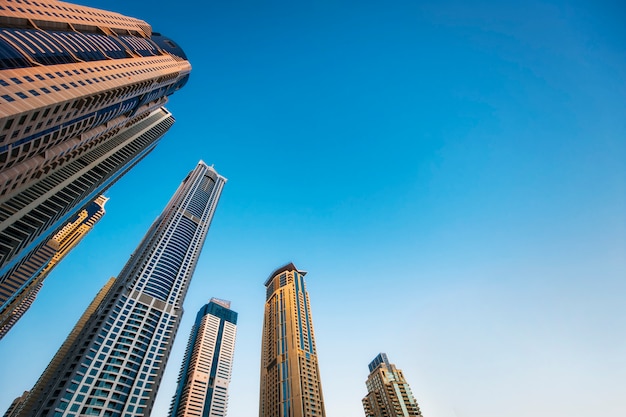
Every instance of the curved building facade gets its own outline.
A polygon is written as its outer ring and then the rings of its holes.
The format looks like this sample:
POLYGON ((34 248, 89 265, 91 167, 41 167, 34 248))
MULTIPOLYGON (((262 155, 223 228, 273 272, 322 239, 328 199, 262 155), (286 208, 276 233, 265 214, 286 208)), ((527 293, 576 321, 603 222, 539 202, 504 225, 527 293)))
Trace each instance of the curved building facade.
POLYGON ((164 108, 169 96, 184 86, 189 77, 191 67, 182 49, 172 40, 154 31, 145 21, 116 13, 54 0, 6 0, 0 3, 0 284, 41 251, 68 219, 84 208, 154 149, 159 140, 175 122, 173 116, 164 108))

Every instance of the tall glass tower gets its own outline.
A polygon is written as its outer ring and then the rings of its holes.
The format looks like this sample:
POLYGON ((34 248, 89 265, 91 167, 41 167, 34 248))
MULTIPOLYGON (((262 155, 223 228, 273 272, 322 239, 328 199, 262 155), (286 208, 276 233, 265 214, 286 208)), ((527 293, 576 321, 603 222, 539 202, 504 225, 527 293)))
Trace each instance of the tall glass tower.
MULTIPOLYGON (((35 256, 49 255, 55 251, 45 247, 51 238, 73 216, 88 205, 150 152, 175 121, 164 107, 169 96, 187 83, 191 68, 182 49, 171 40, 157 33, 144 21, 108 11, 52 0, 23 1, 7 0, 0 4, 0 284, 35 256)), ((36 275, 30 275, 19 287, 29 285, 36 275)))
POLYGON ((274 271, 266 281, 266 296, 262 342, 260 396, 259 417, 325 417, 325 412, 309 298, 304 281, 305 271, 298 270, 292 262, 274 271))
POLYGON ((228 396, 228 386, 230 382, 233 362, 236 332, 237 313, 231 310, 229 301, 212 298, 209 303, 203 306, 198 313, 190 337, 178 380, 178 387, 170 409, 170 417, 189 417, 198 416, 223 417, 227 416, 228 396))
POLYGON ((150 416, 155 398, 183 311, 183 302, 223 187, 227 180, 201 161, 184 180, 161 214, 155 221, 104 297, 76 334, 71 336, 74 342, 63 346, 64 354, 55 356, 56 362, 47 372, 45 382, 31 391, 37 398, 26 400, 29 405, 19 416, 62 416, 73 417, 88 415, 119 417, 150 416))
POLYGON ((380 353, 369 365, 370 373, 366 382, 368 393, 362 401, 366 417, 421 417, 422 415, 417 402, 413 396, 410 388, 401 370, 396 368, 394 364, 390 364, 386 353, 380 353))

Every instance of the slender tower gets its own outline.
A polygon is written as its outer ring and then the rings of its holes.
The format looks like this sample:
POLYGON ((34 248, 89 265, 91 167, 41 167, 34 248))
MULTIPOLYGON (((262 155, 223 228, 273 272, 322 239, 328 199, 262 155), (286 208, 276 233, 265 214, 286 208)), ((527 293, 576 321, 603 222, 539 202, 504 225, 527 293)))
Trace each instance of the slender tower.
POLYGON ((96 310, 90 314, 71 344, 63 344, 66 351, 54 357, 57 361, 48 368, 45 386, 31 390, 37 398, 27 400, 32 407, 24 408, 21 417, 48 416, 72 416, 87 415, 137 417, 150 415, 162 376, 183 311, 183 302, 225 181, 213 168, 200 161, 184 180, 161 214, 154 222, 96 310))
POLYGON ((209 303, 203 306, 197 314, 196 320, 191 332, 187 349, 178 380, 178 387, 170 409, 170 417, 188 417, 199 416, 222 417, 227 416, 228 394, 228 386, 230 382, 233 362, 236 332, 237 313, 230 309, 230 302, 212 298, 209 303))
POLYGON ((397 369, 394 364, 390 364, 386 354, 381 352, 369 365, 370 373, 366 382, 368 393, 362 401, 366 417, 422 417, 419 407, 401 370, 397 369))
POLYGON ((262 342, 260 396, 259 417, 325 417, 325 411, 315 343, 311 310, 304 279, 306 272, 298 270, 292 262, 273 272, 265 283, 266 289, 266 296, 262 342))
POLYGON ((105 214, 104 206, 108 198, 101 195, 73 218, 57 233, 45 247, 29 258, 29 262, 24 264, 3 282, 0 285, 0 338, 1 340, 12 327, 30 307, 43 285, 44 280, 56 265, 71 251, 105 214), (48 257, 41 253, 48 247, 58 248, 49 262, 45 262, 48 257), (29 280, 28 278, 35 275, 35 279, 29 280), (14 288, 25 283, 22 288, 14 288))
MULTIPOLYGON (((54 0, 3 0, 0 9, 0 284, 34 257, 50 256, 57 248, 46 247, 51 238, 73 216, 88 205, 153 150, 159 140, 175 122, 172 116, 164 107, 169 96, 187 83, 191 68, 183 51, 171 40, 157 33, 144 21, 107 11, 54 0)), ((36 274, 22 278, 19 288, 30 285, 36 274)))

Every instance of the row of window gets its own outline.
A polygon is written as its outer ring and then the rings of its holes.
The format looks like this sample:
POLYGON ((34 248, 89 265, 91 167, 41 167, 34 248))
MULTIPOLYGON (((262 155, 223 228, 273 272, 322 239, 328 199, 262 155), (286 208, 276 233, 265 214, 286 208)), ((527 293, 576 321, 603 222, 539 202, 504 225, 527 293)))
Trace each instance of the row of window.
MULTIPOLYGON (((33 76, 13 77, 5 79, 0 79, 0 86, 6 86, 22 84, 24 81, 29 82, 35 82, 34 77, 41 81, 58 78, 71 77, 75 75, 87 74, 104 71, 110 71, 135 67, 143 67, 141 68, 120 74, 126 77, 130 77, 134 75, 162 70, 168 70, 176 66, 176 63, 166 62, 162 59, 152 59, 139 62, 133 61, 128 61, 124 63, 119 63, 107 65, 93 66, 82 68, 58 71, 51 71, 44 74, 34 74, 33 76), (144 69, 150 65, 151 69, 144 69)), ((172 73, 167 76, 163 76, 157 79, 157 84, 176 77, 177 73, 172 73)))
MULTIPOLYGON (((99 186, 101 191, 109 178, 116 175, 125 165, 132 164, 132 158, 136 156, 147 143, 151 143, 155 140, 143 135, 134 141, 120 149, 104 161, 98 169, 92 169, 85 172, 72 183, 61 188, 57 187, 66 179, 74 174, 74 170, 84 170, 83 165, 73 167, 72 170, 60 170, 38 183, 38 187, 24 191, 20 197, 28 197, 23 203, 31 202, 44 195, 48 194, 47 200, 38 205, 36 209, 29 211, 28 215, 22 217, 6 228, 0 235, 0 240, 3 244, 0 256, 0 262, 4 262, 39 237, 40 233, 55 224, 66 221, 67 211, 82 199, 89 198, 90 194, 99 186)), ((116 143, 105 143, 104 146, 116 146, 116 143)), ((171 120, 163 126, 171 126, 171 120)))
POLYGON ((5 28, 0 31, 0 69, 11 69, 31 66, 30 61, 43 65, 54 65, 129 58, 135 55, 147 57, 164 54, 153 41, 145 38, 139 38, 131 36, 111 36, 89 33, 54 31, 46 31, 31 29, 5 28))
MULTIPOLYGON (((153 88, 150 81, 146 81, 108 91, 92 96, 33 111, 15 118, 7 119, 1 128, 0 136, 0 166, 7 168, 42 151, 50 148, 72 136, 77 136, 87 130, 110 120, 138 106, 146 101, 140 101, 137 95, 148 88, 153 88), (80 116, 75 123, 64 127, 58 126, 61 121, 74 117, 79 113, 86 113, 97 107, 101 109, 96 112, 80 116), (20 136, 22 137, 13 143, 10 153, 7 145, 1 145, 9 137, 14 140, 20 136), (116 102, 120 102, 116 107, 102 108, 108 104, 116 102), (31 131, 36 132, 30 135, 31 131)), ((64 149, 47 156, 47 164, 57 158, 62 157, 64 152, 70 152, 74 149, 64 149)), ((94 137, 83 137, 81 142, 74 146, 83 146, 94 137)), ((125 73, 113 76, 119 78, 129 74, 125 73)), ((13 82, 22 83, 18 78, 12 78, 13 82)), ((43 87, 41 91, 50 92, 49 88, 43 87)), ((99 136, 108 132, 93 132, 99 136)), ((52 85, 51 89, 60 90, 57 86, 52 85)), ((39 94, 34 90, 30 89, 31 94, 39 94)), ((84 85, 83 80, 77 80, 79 84, 84 85)), ((143 72, 148 70, 143 69, 136 72, 143 72)), ((100 82, 98 78, 94 78, 95 82, 100 82)), ((4 80, 0 80, 0 84, 5 84, 4 80)), ((60 85, 69 88, 65 83, 60 85)), ((26 79, 33 80, 28 75, 26 79)), ((86 80, 90 84, 91 80, 86 80)), ((74 86, 74 82, 69 83, 74 86)), ((31 165, 30 170, 34 169, 31 165)))
POLYGON ((48 16, 53 16, 67 19, 72 18, 76 18, 81 20, 95 22, 97 23, 103 21, 100 19, 95 19, 91 17, 85 17, 81 15, 94 16, 101 18, 117 20, 121 22, 132 23, 136 23, 136 19, 113 13, 103 13, 97 9, 88 8, 84 7, 78 8, 66 3, 59 5, 55 2, 20 0, 7 0, 7 3, 12 3, 29 6, 35 6, 35 9, 29 7, 23 8, 18 6, 14 7, 8 5, 0 6, 0 10, 18 11, 24 13, 33 13, 44 14, 48 16), (57 10, 61 12, 73 13, 70 15, 63 13, 50 12, 46 11, 41 12, 38 8, 57 10))

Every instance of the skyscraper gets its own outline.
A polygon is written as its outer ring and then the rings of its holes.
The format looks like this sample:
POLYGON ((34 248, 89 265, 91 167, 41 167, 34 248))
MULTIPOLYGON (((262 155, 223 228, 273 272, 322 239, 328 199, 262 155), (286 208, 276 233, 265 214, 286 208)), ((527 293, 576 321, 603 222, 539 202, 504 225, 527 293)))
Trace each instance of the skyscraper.
POLYGON ((47 371, 46 382, 41 384, 38 390, 31 390, 35 398, 27 400, 30 406, 23 409, 21 416, 72 416, 87 415, 136 417, 150 415, 155 398, 183 311, 183 302, 225 181, 213 168, 200 161, 194 170, 188 174, 161 214, 154 222, 137 248, 93 313, 89 314, 77 334, 71 335, 73 342, 62 346, 65 351, 59 353, 47 371))
POLYGON ((191 68, 182 49, 171 40, 157 33, 144 21, 108 11, 52 0, 5 0, 0 6, 0 284, 29 260, 29 256, 49 256, 56 248, 46 248, 51 237, 74 215, 101 194, 152 150, 175 121, 164 107, 168 97, 187 83, 191 68))
POLYGON ((25 263, 0 284, 0 340, 29 308, 43 285, 44 280, 52 270, 82 239, 105 214, 104 206, 108 198, 101 195, 66 224, 62 228, 59 232, 55 234, 45 248, 53 247, 58 248, 50 260, 46 263, 47 255, 39 256, 41 250, 29 258, 29 262, 25 263), (35 274, 35 279, 29 279, 35 274))
POLYGON ((419 407, 401 370, 397 369, 394 364, 390 364, 386 354, 381 352, 369 365, 370 373, 366 382, 368 393, 362 401, 366 417, 422 417, 419 407))
POLYGON ((298 270, 292 262, 273 272, 265 283, 266 293, 262 344, 259 417, 325 417, 325 412, 309 298, 304 281, 305 271, 298 270))
POLYGON ((237 313, 230 309, 230 302, 212 298, 209 303, 203 306, 197 314, 196 320, 191 332, 187 349, 180 372, 177 390, 172 402, 169 416, 174 417, 186 417, 199 416, 222 417, 227 416, 228 396, 228 386, 230 382, 233 362, 236 332, 237 313))

